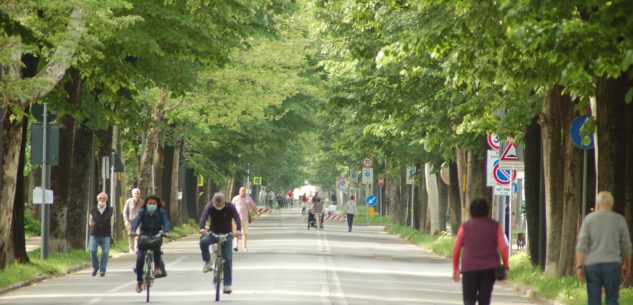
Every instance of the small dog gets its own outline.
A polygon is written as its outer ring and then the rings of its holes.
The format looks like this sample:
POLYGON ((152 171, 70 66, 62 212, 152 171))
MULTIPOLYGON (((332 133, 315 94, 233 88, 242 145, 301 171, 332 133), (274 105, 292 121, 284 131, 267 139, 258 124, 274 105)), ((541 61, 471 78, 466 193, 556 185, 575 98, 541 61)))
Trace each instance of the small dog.
POLYGON ((517 246, 519 250, 523 250, 525 248, 526 240, 525 242, 525 237, 524 233, 518 233, 517 236, 517 246))

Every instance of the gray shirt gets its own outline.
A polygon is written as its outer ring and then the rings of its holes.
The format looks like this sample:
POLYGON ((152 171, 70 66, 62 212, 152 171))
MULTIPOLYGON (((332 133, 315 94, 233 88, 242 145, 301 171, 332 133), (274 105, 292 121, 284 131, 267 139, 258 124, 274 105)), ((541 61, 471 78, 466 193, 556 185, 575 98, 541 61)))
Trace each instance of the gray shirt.
POLYGON ((627 225, 623 216, 614 212, 606 210, 600 210, 587 215, 583 222, 578 236, 578 240, 576 250, 586 254, 584 265, 591 265, 600 263, 621 262, 623 256, 631 255, 632 251, 632 245, 627 225))
POLYGON ((314 203, 313 208, 315 213, 322 213, 323 209, 323 203, 322 201, 318 201, 314 203))

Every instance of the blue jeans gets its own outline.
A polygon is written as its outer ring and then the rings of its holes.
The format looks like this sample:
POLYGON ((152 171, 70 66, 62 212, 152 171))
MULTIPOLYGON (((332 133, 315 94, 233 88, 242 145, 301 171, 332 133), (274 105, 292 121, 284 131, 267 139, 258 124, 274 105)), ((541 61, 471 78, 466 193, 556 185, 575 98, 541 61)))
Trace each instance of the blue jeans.
MULTIPOLYGON (((232 237, 229 237, 224 243, 221 250, 223 256, 225 260, 224 269, 224 285, 232 285, 232 237)), ((202 256, 203 261, 206 262, 210 261, 211 257, 210 256, 209 246, 213 244, 218 243, 218 238, 212 235, 207 235, 200 240, 200 245, 202 256)))
MULTIPOLYGON (((143 280, 142 275, 143 277, 143 272, 145 260, 145 250, 138 249, 137 253, 136 268, 137 282, 142 282, 143 280)), ((154 267, 159 266, 164 269, 162 265, 161 256, 162 258, 162 252, 161 248, 157 248, 159 249, 154 249, 154 267)))
POLYGON ((350 233, 352 230, 353 221, 355 214, 349 214, 348 212, 347 217, 347 221, 350 233))
POLYGON ((88 247, 91 255, 93 269, 98 270, 105 274, 108 260, 110 245, 111 240, 109 236, 103 237, 97 237, 90 234, 88 247), (102 251, 100 263, 97 256, 98 246, 101 246, 102 251))
POLYGON ((611 263, 602 263, 585 266, 585 274, 587 285, 588 305, 601 305, 601 296, 602 286, 605 290, 606 300, 606 305, 618 305, 618 300, 621 275, 621 265, 618 261, 611 263))

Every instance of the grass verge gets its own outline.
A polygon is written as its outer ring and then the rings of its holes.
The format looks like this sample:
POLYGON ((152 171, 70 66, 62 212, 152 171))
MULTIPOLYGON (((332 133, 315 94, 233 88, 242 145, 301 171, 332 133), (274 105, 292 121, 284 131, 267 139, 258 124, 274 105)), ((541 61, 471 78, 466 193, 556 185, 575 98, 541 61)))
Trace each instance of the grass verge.
MULTIPOLYGON (((584 282, 578 281, 575 277, 567 276, 561 278, 545 274, 537 267, 531 265, 529 257, 526 252, 521 252, 512 256, 509 261, 510 265, 509 279, 513 282, 521 284, 544 296, 549 299, 554 300, 566 305, 587 304, 586 286, 584 282)), ((445 233, 437 236, 426 235, 413 228, 394 225, 389 225, 384 229, 389 233, 397 235, 403 239, 427 249, 441 256, 449 258, 452 256, 452 248, 454 244, 455 238, 449 234, 445 233)), ((619 304, 633 304, 633 288, 622 288, 620 292, 619 304)))
MULTIPOLYGON (((67 253, 50 253, 47 260, 40 259, 40 250, 39 249, 27 252, 31 262, 26 264, 18 263, 11 264, 4 269, 0 271, 0 289, 2 289, 21 282, 33 280, 46 276, 67 274, 74 269, 90 262, 90 256, 86 250, 82 249, 74 249, 67 253)), ((180 226, 174 227, 168 236, 171 240, 194 233, 198 231, 197 224, 194 220, 190 221, 180 226)), ((110 252, 113 253, 119 252, 125 254, 128 250, 128 243, 126 238, 118 241, 111 247, 110 252)))
POLYGON ((387 225, 390 223, 387 217, 376 214, 372 217, 368 217, 367 206, 358 206, 358 212, 354 218, 354 225, 387 225))

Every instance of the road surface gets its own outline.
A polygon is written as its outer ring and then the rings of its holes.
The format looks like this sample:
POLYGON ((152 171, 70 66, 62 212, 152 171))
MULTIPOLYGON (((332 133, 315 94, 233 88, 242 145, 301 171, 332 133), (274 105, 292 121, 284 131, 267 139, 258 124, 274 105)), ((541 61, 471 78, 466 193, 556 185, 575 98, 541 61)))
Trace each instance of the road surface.
MULTIPOLYGON (((436 256, 386 233, 378 226, 356 226, 352 233, 347 232, 347 226, 340 221, 326 220, 324 231, 306 230, 306 220, 297 209, 277 211, 266 217, 260 217, 250 226, 249 252, 234 253, 233 295, 222 295, 221 302, 233 304, 338 304, 462 304, 460 284, 452 282, 450 261, 436 256)), ((106 277, 91 277, 91 267, 69 275, 48 280, 0 296, 0 304, 139 304, 145 302, 145 294, 134 293, 135 279, 133 272, 134 256, 127 254, 109 261, 106 277)), ((164 245, 165 260, 169 277, 156 280, 152 292, 151 304, 208 304, 212 302, 211 273, 201 273, 202 265, 197 236, 191 236, 164 245)), ((522 304, 535 304, 531 301, 496 285, 493 295, 493 305, 522 304)))

